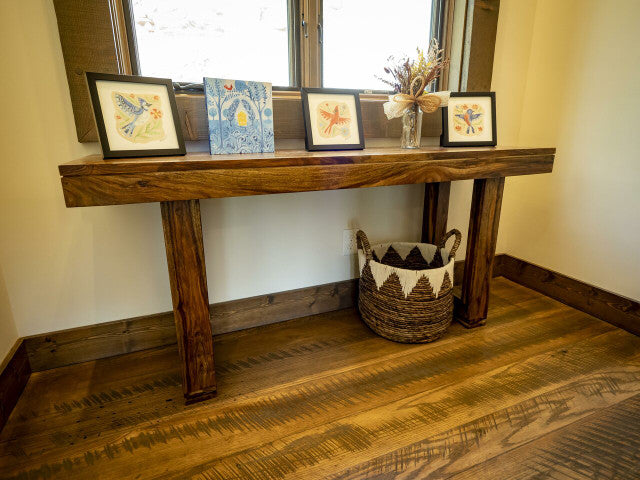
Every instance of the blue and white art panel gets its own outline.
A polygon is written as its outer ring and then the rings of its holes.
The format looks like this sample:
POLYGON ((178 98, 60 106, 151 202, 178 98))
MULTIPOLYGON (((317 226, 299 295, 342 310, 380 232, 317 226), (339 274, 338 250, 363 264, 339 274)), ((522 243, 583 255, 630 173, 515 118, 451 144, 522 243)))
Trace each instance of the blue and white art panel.
POLYGON ((208 117, 210 152, 214 154, 274 152, 273 110, 272 103, 272 88, 271 83, 211 78, 204 77, 204 81, 207 113, 208 117))

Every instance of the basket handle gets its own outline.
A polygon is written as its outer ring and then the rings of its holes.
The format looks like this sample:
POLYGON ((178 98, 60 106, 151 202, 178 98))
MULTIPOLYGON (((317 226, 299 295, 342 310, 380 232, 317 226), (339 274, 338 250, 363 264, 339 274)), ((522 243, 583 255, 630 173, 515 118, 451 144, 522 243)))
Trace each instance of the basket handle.
POLYGON ((459 248, 461 241, 461 235, 460 231, 456 229, 453 229, 446 233, 438 245, 438 249, 444 249, 446 243, 451 236, 455 235, 455 240, 452 248, 449 254, 449 259, 454 258, 458 248, 459 248))
POLYGON ((371 249, 370 244, 366 235, 362 230, 358 230, 356 234, 357 247, 362 249, 364 251, 367 262, 372 260, 372 253, 371 249))

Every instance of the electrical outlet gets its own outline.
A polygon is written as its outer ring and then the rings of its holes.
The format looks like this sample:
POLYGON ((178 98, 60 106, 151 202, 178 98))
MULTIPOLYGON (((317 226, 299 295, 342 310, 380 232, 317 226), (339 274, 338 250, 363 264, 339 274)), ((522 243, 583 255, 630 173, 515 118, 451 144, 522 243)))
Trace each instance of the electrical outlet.
POLYGON ((344 256, 356 254, 357 252, 357 247, 356 234, 357 230, 353 229, 354 230, 343 230, 343 254, 344 256))

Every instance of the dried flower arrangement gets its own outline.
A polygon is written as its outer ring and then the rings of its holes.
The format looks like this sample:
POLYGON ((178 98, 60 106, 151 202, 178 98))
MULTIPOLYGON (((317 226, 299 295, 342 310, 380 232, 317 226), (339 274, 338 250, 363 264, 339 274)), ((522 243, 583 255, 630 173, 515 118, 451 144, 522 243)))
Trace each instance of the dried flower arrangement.
POLYGON ((399 60, 392 56, 387 59, 388 65, 384 67, 384 72, 392 78, 376 76, 377 79, 392 87, 394 92, 412 95, 419 96, 424 92, 425 88, 431 85, 433 81, 439 77, 442 71, 448 64, 449 60, 444 57, 444 50, 439 48, 438 40, 434 38, 431 42, 426 57, 423 49, 417 48, 417 58, 413 59, 406 57, 399 60), (417 79, 425 80, 419 83, 419 91, 415 92, 411 91, 413 82, 417 79))
POLYGON ((417 59, 402 58, 398 62, 393 56, 388 59, 389 65, 384 67, 384 72, 392 78, 375 77, 393 88, 395 93, 389 96, 389 100, 383 104, 384 112, 388 119, 403 117, 403 129, 401 137, 401 148, 418 148, 420 144, 422 113, 433 113, 442 105, 446 105, 450 92, 427 93, 428 89, 440 75, 449 62, 444 56, 444 50, 439 47, 438 41, 434 38, 431 42, 426 57, 423 49, 417 48, 417 59))

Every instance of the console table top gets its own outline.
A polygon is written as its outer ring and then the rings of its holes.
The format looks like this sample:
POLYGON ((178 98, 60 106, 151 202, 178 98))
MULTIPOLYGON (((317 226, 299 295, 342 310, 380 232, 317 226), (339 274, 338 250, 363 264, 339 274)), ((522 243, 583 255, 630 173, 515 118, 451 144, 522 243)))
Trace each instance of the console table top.
POLYGON ((295 192, 424 183, 545 173, 552 171, 556 148, 488 147, 449 148, 445 147, 427 147, 413 150, 397 148, 375 148, 347 151, 310 152, 303 150, 283 150, 273 153, 218 155, 203 153, 191 153, 184 156, 130 158, 105 160, 99 155, 91 155, 59 166, 67 207, 73 207, 198 199, 295 192))

